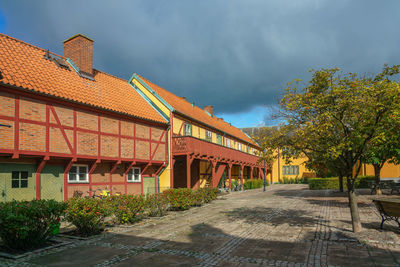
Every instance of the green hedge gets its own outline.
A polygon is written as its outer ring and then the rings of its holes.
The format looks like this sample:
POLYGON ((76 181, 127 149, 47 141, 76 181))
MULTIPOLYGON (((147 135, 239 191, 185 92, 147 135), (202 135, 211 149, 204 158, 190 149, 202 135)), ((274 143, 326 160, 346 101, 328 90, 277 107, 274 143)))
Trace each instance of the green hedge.
MULTIPOLYGON (((332 177, 328 178, 308 178, 309 189, 313 190, 328 189, 339 189, 339 178, 337 177, 332 177)), ((371 176, 361 176, 356 179, 355 186, 355 188, 369 188, 369 187, 368 183, 372 181, 373 182, 375 177, 371 176)), ((347 179, 343 177, 343 184, 345 190, 347 187, 347 179)))
MULTIPOLYGON (((252 180, 248 180, 244 182, 244 189, 246 190, 250 189, 254 189, 263 187, 264 183, 264 180, 258 179, 254 179, 252 180)), ((266 184, 268 187, 268 182, 266 179, 266 184)))
POLYGON ((285 184, 306 184, 308 178, 297 178, 299 177, 292 178, 286 177, 284 176, 282 180, 282 183, 285 184))

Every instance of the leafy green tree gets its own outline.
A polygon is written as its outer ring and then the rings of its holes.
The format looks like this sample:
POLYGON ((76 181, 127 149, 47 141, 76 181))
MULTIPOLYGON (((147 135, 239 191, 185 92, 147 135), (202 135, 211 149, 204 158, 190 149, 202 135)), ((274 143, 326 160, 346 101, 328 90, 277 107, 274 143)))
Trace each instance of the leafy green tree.
POLYGON ((362 159, 363 164, 364 163, 373 165, 374 169, 375 183, 376 194, 380 195, 382 192, 380 186, 380 176, 381 170, 383 166, 386 162, 392 163, 399 164, 400 160, 400 137, 399 132, 400 126, 399 122, 400 122, 398 111, 395 110, 393 113, 385 117, 386 122, 385 122, 384 126, 376 129, 377 133, 376 137, 369 142, 367 147, 366 152, 362 159))
POLYGON ((323 164, 328 167, 334 165, 338 173, 347 178, 348 196, 352 221, 353 231, 357 232, 362 229, 358 210, 357 199, 354 189, 355 180, 360 172, 361 166, 360 162, 366 154, 369 144, 379 136, 379 129, 383 128, 387 122, 387 118, 391 116, 398 116, 400 101, 400 88, 398 83, 389 78, 399 73, 399 66, 389 67, 385 66, 382 72, 374 77, 359 76, 353 73, 343 74, 337 69, 324 69, 312 72, 312 78, 305 86, 301 86, 300 80, 296 80, 289 84, 286 93, 280 103, 280 115, 285 122, 276 136, 279 141, 274 146, 279 145, 287 156, 298 157, 303 154, 309 158, 307 165, 318 164, 323 164))

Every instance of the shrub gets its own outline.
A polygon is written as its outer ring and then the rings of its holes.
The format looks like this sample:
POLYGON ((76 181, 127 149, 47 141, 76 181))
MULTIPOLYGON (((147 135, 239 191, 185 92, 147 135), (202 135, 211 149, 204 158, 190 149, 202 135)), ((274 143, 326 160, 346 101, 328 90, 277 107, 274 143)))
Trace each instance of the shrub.
POLYGON ((167 197, 166 194, 150 194, 146 196, 145 201, 145 206, 149 216, 154 217, 160 217, 165 215, 169 206, 169 202, 167 197))
MULTIPOLYGON (((322 189, 339 189, 339 178, 337 177, 332 177, 328 178, 308 178, 309 189, 315 190, 322 189)), ((373 181, 374 181, 374 177, 370 176, 361 176, 356 178, 355 184, 355 188, 369 188, 368 182, 373 181)), ((347 179, 343 177, 343 186, 346 190, 347 186, 347 179)))
POLYGON ((238 187, 239 183, 238 181, 233 179, 232 181, 231 179, 231 188, 232 190, 238 187))
POLYGON ((301 178, 297 177, 293 178, 286 177, 284 176, 282 180, 282 183, 285 184, 306 184, 308 178, 301 178))
POLYGON ((205 203, 206 203, 206 199, 208 198, 208 193, 206 189, 207 188, 200 188, 198 189, 193 191, 193 206, 200 206, 205 203))
POLYGON ((115 217, 117 223, 123 224, 128 222, 132 223, 140 219, 140 215, 144 212, 145 206, 145 202, 144 198, 140 195, 114 195, 107 198, 110 203, 111 210, 115 217))
POLYGON ((204 188, 200 188, 194 191, 194 205, 200 206, 201 205, 205 203, 208 203, 217 198, 219 190, 218 188, 211 188, 208 187, 204 188))
POLYGON ((77 227, 77 231, 80 235, 84 236, 88 236, 99 233, 103 230, 104 226, 104 220, 106 216, 110 215, 110 208, 106 199, 86 198, 73 198, 67 201, 68 205, 65 218, 69 222, 70 222, 77 227))
POLYGON ((169 189, 164 191, 163 194, 165 194, 169 202, 171 210, 186 210, 190 208, 194 203, 194 195, 192 190, 188 188, 179 188, 175 189, 169 189))
POLYGON ((208 203, 217 198, 219 190, 218 188, 203 188, 204 191, 205 189, 206 194, 205 203, 208 203))
MULTIPOLYGON (((254 189, 263 187, 264 183, 264 180, 258 179, 254 179, 252 180, 248 180, 244 182, 244 189, 246 190, 250 189, 254 189)), ((266 179, 266 185, 268 185, 268 181, 266 179)))
POLYGON ((64 213, 66 207, 65 203, 52 200, 34 200, 30 201, 16 201, 0 203, 0 236, 5 246, 11 249, 26 249, 35 247, 44 244, 50 237, 54 235, 54 229, 59 227, 60 218, 64 213))

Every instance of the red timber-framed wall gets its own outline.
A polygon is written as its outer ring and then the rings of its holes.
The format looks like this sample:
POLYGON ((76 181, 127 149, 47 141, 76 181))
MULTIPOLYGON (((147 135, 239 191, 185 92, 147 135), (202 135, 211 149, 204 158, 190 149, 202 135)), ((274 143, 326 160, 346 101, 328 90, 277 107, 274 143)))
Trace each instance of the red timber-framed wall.
POLYGON ((81 104, 64 101, 56 98, 39 95, 16 88, 9 88, 0 85, 0 159, 11 159, 15 161, 26 159, 35 159, 37 163, 36 174, 36 198, 41 199, 40 172, 48 164, 60 164, 64 166, 64 200, 72 197, 74 191, 81 191, 85 195, 92 196, 94 190, 108 189, 112 193, 137 194, 143 193, 143 177, 154 177, 155 192, 158 192, 157 176, 166 164, 167 158, 167 124, 137 119, 129 116, 104 110, 97 109, 81 104), (83 164, 88 165, 88 183, 68 183, 68 177, 69 169, 75 164, 83 164), (141 183, 127 182, 127 174, 132 167, 140 167, 142 176, 141 183))

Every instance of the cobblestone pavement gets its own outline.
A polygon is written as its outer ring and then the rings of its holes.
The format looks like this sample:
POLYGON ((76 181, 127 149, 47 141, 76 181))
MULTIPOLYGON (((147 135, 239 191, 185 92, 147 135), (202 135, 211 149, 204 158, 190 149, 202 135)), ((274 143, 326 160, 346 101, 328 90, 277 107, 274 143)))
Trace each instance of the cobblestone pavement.
POLYGON ((145 220, 130 227, 115 228, 103 235, 89 240, 75 241, 72 244, 14 261, 0 259, 0 266, 194 266, 357 266, 400 266, 400 238, 399 231, 394 223, 386 222, 383 232, 379 230, 380 219, 371 201, 367 191, 360 191, 359 201, 360 213, 364 229, 360 234, 351 233, 350 215, 345 194, 331 191, 309 191, 305 185, 274 185, 267 188, 266 192, 258 190, 230 193, 207 205, 182 212, 172 212, 165 217, 145 220))

